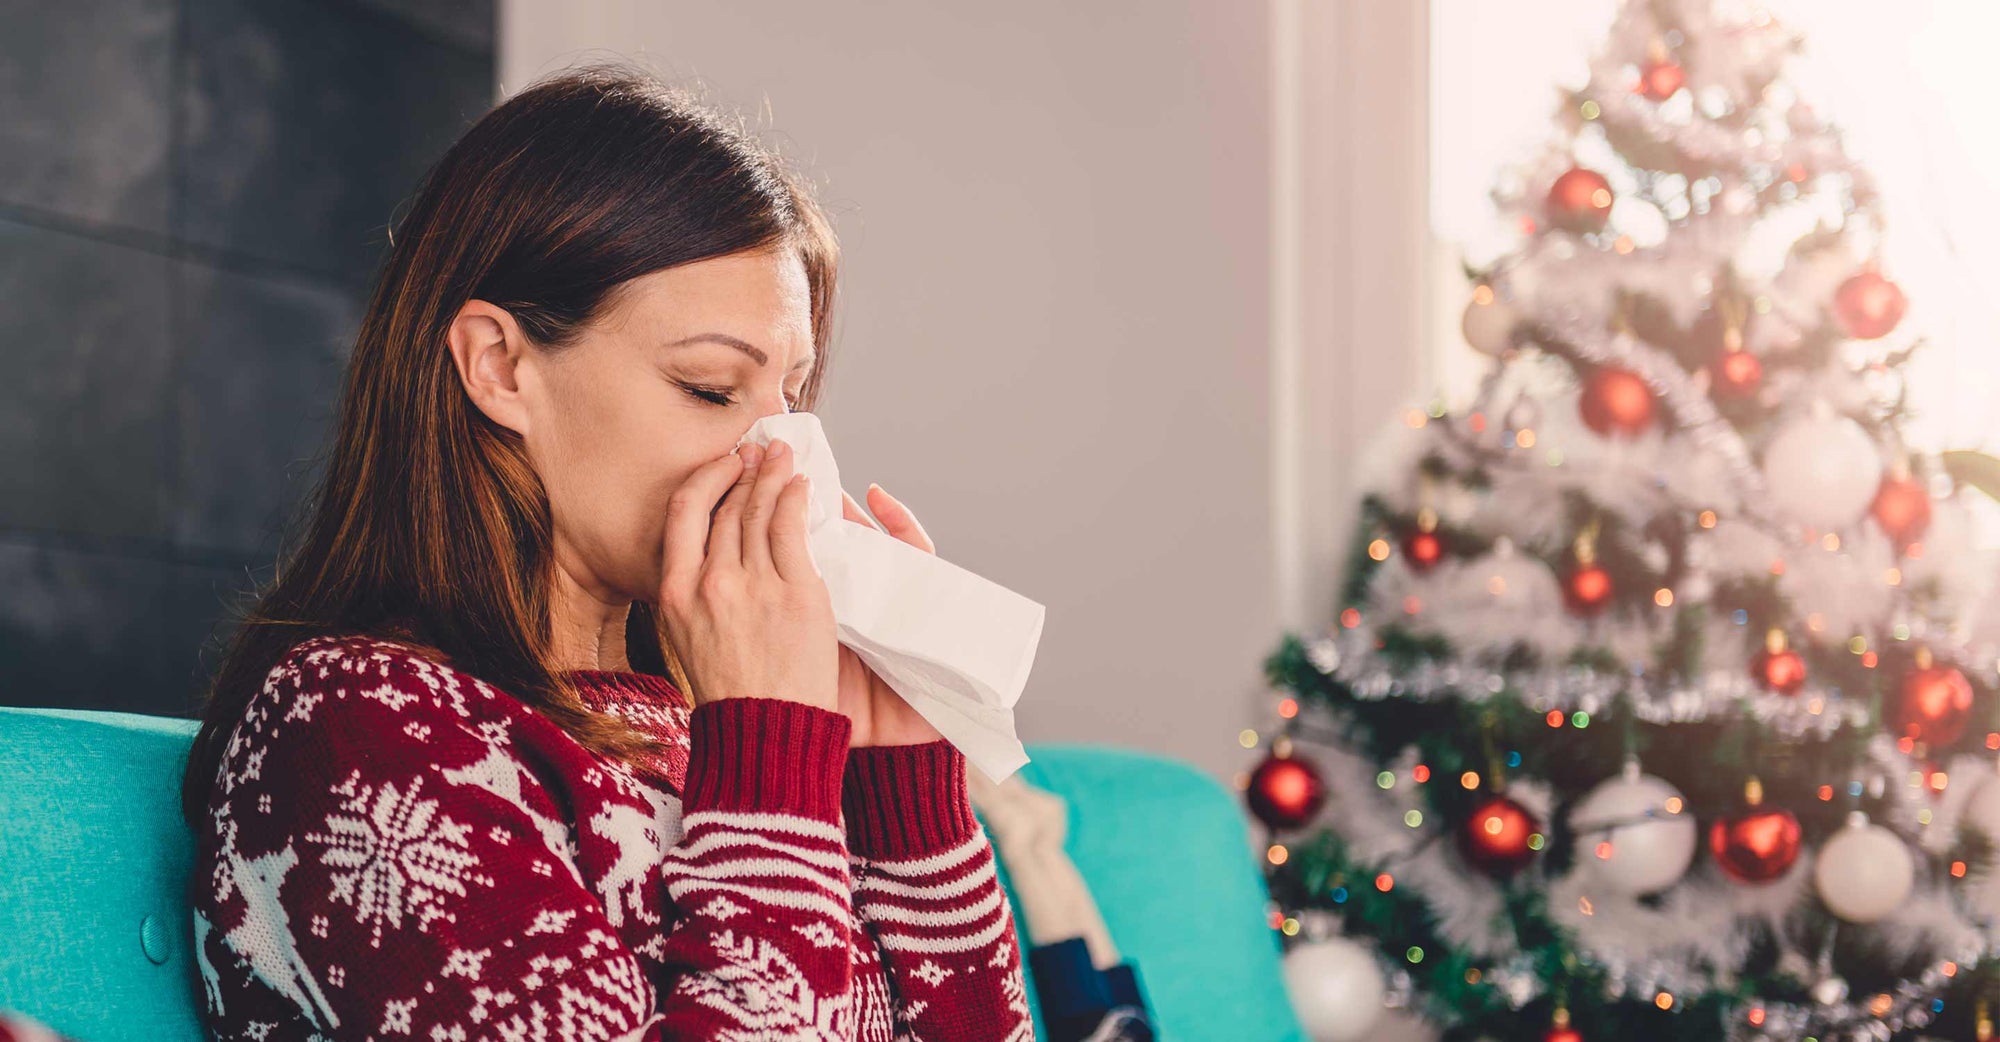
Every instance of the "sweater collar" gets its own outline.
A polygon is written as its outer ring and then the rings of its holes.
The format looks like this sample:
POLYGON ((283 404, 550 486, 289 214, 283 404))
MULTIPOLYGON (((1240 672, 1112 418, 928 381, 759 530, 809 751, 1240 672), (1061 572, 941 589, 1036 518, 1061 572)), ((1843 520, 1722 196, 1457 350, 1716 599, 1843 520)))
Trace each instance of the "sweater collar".
POLYGON ((563 670, 563 675, 571 679, 584 699, 596 710, 609 706, 648 705, 687 708, 687 701, 680 691, 664 676, 621 670, 590 669, 563 670))
POLYGON ((666 677, 621 670, 582 669, 561 671, 574 685, 580 698, 590 710, 619 717, 637 729, 665 743, 665 749, 653 757, 645 758, 634 764, 643 773, 652 775, 677 795, 684 790, 688 765, 691 711, 680 691, 666 677))

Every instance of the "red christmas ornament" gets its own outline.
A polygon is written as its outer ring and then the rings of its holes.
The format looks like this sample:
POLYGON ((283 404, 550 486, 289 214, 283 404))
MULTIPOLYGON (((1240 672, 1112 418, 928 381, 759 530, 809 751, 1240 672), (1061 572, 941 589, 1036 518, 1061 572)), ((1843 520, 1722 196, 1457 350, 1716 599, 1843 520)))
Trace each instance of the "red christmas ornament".
POLYGON ((1532 860, 1539 841, 1533 838, 1539 835, 1540 827, 1531 814, 1517 802, 1501 795, 1491 797, 1477 806, 1460 831, 1461 847, 1466 859, 1489 875, 1500 877, 1511 875, 1532 860))
POLYGON ((1907 477, 1885 476, 1871 505, 1870 512, 1882 529, 1900 546, 1905 547, 1921 538, 1926 531, 1932 515, 1931 497, 1921 484, 1907 477))
POLYGON ((1710 850, 1719 867, 1732 878, 1745 883, 1767 882, 1782 876, 1795 862, 1801 847, 1801 827, 1796 817, 1785 809, 1761 807, 1762 785, 1753 777, 1746 787, 1746 809, 1735 815, 1717 819, 1712 826, 1709 838, 1710 850))
POLYGON ((1595 564, 1583 564, 1566 576, 1563 585, 1564 601, 1572 613, 1581 616, 1589 616, 1598 613, 1609 604, 1613 591, 1611 576, 1604 568, 1595 564))
POLYGON ((1969 718, 1974 692, 1967 678, 1957 669, 1945 665, 1925 663, 1906 675, 1899 687, 1895 723, 1897 734, 1925 743, 1932 748, 1948 746, 1962 736, 1969 718))
POLYGON ((1315 768, 1305 761, 1294 757, 1272 755, 1264 760, 1252 773, 1245 799, 1254 815, 1272 829, 1295 828, 1311 820, 1323 803, 1326 795, 1324 783, 1315 768))
POLYGON ((1685 83, 1685 73, 1681 66, 1669 60, 1650 61, 1642 70, 1638 91, 1654 101, 1663 101, 1678 92, 1685 83))
POLYGON ((1795 694, 1802 686, 1806 677, 1806 668, 1802 658, 1794 651, 1788 649, 1775 652, 1767 650, 1759 652, 1754 661, 1752 674, 1765 688, 1786 695, 1795 694))
POLYGON ((1635 435, 1645 430, 1653 421, 1655 410, 1655 395, 1642 378, 1629 370, 1606 366, 1595 369, 1587 380, 1580 399, 1581 417, 1592 430, 1601 435, 1635 435))
POLYGON ((1608 219, 1614 198, 1608 182, 1600 173, 1581 167, 1573 167, 1558 177, 1553 183, 1547 197, 1546 206, 1550 222, 1561 228, 1575 232, 1594 232, 1602 230, 1608 219))
POLYGON ((1759 357, 1745 350, 1731 350, 1724 353, 1714 366, 1714 387, 1718 396, 1742 399, 1752 397, 1760 389, 1763 371, 1759 357))
POLYGON ((1433 531, 1418 530, 1409 534, 1404 541, 1403 548, 1405 557, 1414 570, 1421 572, 1427 571, 1442 559, 1444 552, 1442 542, 1433 531))
POLYGON ((1859 339, 1874 339, 1884 336, 1894 329, 1905 313, 1907 302, 1903 293, 1897 285, 1873 270, 1858 273, 1845 280, 1836 292, 1834 306, 1837 317, 1850 336, 1859 339))
POLYGON ((1786 647, 1786 640, 1782 631, 1774 628, 1768 633, 1765 647, 1753 658, 1750 671, 1752 677, 1768 690, 1787 695, 1796 694, 1807 678, 1806 664, 1800 655, 1786 647))

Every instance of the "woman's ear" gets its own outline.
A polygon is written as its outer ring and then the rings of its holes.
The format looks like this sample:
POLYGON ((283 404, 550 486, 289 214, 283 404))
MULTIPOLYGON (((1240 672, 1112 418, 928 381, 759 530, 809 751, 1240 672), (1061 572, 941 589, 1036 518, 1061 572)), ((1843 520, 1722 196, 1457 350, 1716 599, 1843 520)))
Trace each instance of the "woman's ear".
POLYGON ((471 299, 460 310, 447 330, 448 346, 458 374, 469 398, 490 420, 524 437, 528 434, 529 410, 522 392, 522 365, 527 348, 524 336, 510 312, 480 299, 471 299))

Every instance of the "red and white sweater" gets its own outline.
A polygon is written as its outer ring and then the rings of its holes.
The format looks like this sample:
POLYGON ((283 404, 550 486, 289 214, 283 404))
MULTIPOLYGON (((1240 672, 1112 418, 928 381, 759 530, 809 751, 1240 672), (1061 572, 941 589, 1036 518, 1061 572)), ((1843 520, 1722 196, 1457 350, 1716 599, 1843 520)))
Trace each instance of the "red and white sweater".
POLYGON ((592 669, 572 673, 592 705, 675 743, 667 757, 633 768, 586 751, 546 717, 492 686, 385 639, 347 635, 305 640, 272 670, 231 737, 199 836, 191 896, 207 1023, 219 1040, 675 1040, 921 1042, 1034 1039, 1016 934, 989 840, 967 800, 964 755, 947 743, 848 748, 852 723, 841 713, 772 698, 723 699, 688 711, 663 677, 592 669))

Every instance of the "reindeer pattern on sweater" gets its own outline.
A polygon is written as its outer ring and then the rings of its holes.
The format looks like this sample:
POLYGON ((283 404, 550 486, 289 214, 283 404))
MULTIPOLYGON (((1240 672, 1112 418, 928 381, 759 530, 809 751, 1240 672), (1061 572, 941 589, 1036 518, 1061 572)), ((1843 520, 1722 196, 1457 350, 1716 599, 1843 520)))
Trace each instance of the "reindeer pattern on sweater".
POLYGON ((573 671, 587 703, 670 741, 667 755, 633 766, 588 752, 546 717, 491 685, 386 639, 342 634, 303 641, 270 671, 229 740, 198 841, 191 895, 206 1018, 217 1039, 662 1040, 885 1042, 1031 1042, 1033 1036, 1014 925, 987 836, 965 796, 963 755, 948 744, 847 748, 852 724, 840 713, 773 698, 734 698, 689 709, 665 678, 621 671, 573 671))

